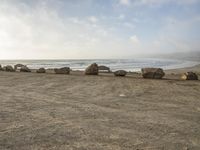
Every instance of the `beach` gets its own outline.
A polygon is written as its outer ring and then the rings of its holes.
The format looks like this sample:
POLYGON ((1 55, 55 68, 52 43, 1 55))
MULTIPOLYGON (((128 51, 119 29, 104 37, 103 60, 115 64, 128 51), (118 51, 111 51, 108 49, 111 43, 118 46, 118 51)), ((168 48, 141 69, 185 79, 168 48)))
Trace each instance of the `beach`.
POLYGON ((65 67, 69 67, 73 70, 75 70, 84 71, 86 67, 95 62, 99 65, 102 65, 107 66, 113 71, 119 70, 122 69, 128 71, 139 71, 142 69, 140 68, 149 67, 162 68, 166 70, 172 69, 183 68, 194 66, 199 64, 198 60, 193 59, 189 60, 181 59, 172 59, 152 58, 136 58, 132 59, 65 59, 61 59, 55 60, 57 59, 29 60, 0 60, 0 63, 2 66, 9 65, 13 66, 17 64, 22 64, 27 66, 31 69, 38 69, 42 67, 50 69, 65 67))
POLYGON ((200 150, 200 81, 186 81, 180 80, 180 75, 185 72, 190 71, 195 71, 200 78, 200 65, 193 67, 180 69, 166 70, 166 76, 161 80, 147 79, 143 79, 140 73, 130 73, 125 77, 116 77, 111 73, 101 73, 97 76, 85 75, 80 71, 75 71, 68 75, 58 75, 49 70, 45 74, 14 72, 6 72, 0 71, 0 149, 5 150, 47 150, 137 150, 158 150, 162 149, 171 150, 200 150))

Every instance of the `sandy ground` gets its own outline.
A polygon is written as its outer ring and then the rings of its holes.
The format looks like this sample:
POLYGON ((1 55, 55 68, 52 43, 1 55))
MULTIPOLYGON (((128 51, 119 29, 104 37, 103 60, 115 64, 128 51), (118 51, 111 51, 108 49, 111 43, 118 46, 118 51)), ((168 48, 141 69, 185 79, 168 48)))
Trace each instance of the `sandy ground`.
POLYGON ((139 74, 131 74, 127 77, 115 77, 111 74, 107 74, 96 76, 83 76, 81 72, 76 72, 71 75, 40 74, 32 73, 17 73, 0 72, 0 149, 5 150, 9 149, 16 150, 106 150, 200 150, 200 81, 183 81, 179 80, 180 73, 191 70, 200 73, 200 65, 192 68, 165 71, 167 72, 165 79, 161 80, 142 79, 139 74))

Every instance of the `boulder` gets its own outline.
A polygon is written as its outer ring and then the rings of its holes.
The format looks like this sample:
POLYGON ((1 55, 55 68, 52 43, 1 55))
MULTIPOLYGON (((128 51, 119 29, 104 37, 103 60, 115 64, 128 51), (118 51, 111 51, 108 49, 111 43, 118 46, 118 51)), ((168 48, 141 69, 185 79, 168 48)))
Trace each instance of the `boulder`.
POLYGON ((158 68, 142 68, 141 72, 142 70, 142 74, 143 78, 160 79, 163 78, 165 74, 163 70, 164 69, 158 68))
POLYGON ((1 65, 0 66, 0 71, 3 71, 3 69, 1 65))
POLYGON ((39 68, 39 69, 35 71, 38 73, 46 73, 46 72, 45 68, 39 68))
POLYGON ((62 68, 56 69, 58 68, 54 69, 54 70, 56 74, 70 74, 70 68, 68 67, 64 67, 62 68))
POLYGON ((8 65, 3 67, 3 71, 11 72, 15 72, 14 68, 12 66, 8 65))
POLYGON ((96 63, 94 63, 92 64, 86 68, 85 73, 87 75, 98 75, 99 71, 98 66, 96 63))
POLYGON ((198 80, 198 78, 197 74, 196 74, 192 72, 188 72, 184 73, 181 77, 181 79, 186 80, 198 80))
POLYGON ((127 72, 124 70, 117 70, 119 71, 115 71, 114 74, 116 76, 126 76, 127 72))
POLYGON ((26 65, 20 64, 16 64, 14 67, 15 70, 17 70, 17 69, 22 67, 26 67, 26 65))
POLYGON ((20 72, 31 72, 31 71, 27 66, 23 66, 20 68, 20 72))
POLYGON ((106 66, 105 66, 101 65, 103 66, 98 66, 99 73, 100 71, 105 72, 111 72, 110 68, 106 66))

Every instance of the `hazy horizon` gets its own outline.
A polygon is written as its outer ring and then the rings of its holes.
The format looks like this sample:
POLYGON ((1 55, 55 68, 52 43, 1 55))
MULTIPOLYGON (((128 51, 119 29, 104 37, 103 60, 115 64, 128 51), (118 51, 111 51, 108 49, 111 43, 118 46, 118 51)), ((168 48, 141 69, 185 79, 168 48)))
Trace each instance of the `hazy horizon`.
POLYGON ((200 23, 200 0, 136 0, 103 0, 99 1, 95 0, 31 0, 0 0, 0 59, 89 59, 123 59, 135 57, 145 57, 159 54, 182 53, 187 53, 193 51, 200 52, 199 45, 200 33, 199 29, 200 23))

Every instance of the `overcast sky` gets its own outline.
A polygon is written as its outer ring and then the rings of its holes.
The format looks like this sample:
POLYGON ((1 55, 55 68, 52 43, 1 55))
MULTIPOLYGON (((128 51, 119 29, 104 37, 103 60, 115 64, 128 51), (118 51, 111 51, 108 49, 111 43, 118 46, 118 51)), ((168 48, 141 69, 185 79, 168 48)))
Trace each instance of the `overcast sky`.
POLYGON ((200 43, 200 0, 0 0, 0 59, 46 59, 51 58, 55 59, 59 58, 63 59, 88 58, 133 58, 145 54, 180 52, 199 51, 200 43))

